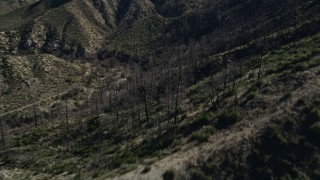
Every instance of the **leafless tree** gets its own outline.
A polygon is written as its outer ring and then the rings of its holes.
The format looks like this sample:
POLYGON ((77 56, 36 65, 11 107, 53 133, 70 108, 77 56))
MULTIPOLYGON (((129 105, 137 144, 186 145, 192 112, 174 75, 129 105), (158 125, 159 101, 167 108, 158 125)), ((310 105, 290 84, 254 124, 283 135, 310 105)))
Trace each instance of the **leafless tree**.
POLYGON ((35 125, 37 128, 38 126, 38 119, 36 109, 36 105, 33 105, 34 121, 35 125))
POLYGON ((69 140, 70 134, 69 119, 69 112, 67 103, 65 103, 65 114, 66 118, 65 116, 66 120, 66 134, 67 132, 66 137, 67 148, 69 151, 69 140))
POLYGON ((4 130, 2 122, 2 119, 0 119, 0 127, 1 135, 2 145, 4 149, 5 147, 5 141, 4 134, 4 130))
POLYGON ((180 47, 178 47, 178 55, 177 59, 178 67, 178 80, 176 90, 175 108, 174 119, 174 123, 177 123, 178 108, 179 102, 179 97, 181 82, 182 78, 182 74, 181 69, 182 67, 180 59, 180 47))

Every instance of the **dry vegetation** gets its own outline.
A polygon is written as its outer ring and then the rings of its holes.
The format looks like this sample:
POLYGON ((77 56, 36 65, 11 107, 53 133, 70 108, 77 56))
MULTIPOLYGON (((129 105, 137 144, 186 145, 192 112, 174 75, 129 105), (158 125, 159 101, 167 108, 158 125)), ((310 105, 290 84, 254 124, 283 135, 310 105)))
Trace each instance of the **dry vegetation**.
POLYGON ((0 179, 32 178, 37 179, 194 179, 251 179, 268 177, 278 179, 319 179, 319 137, 320 107, 320 64, 319 3, 315 1, 288 1, 287 5, 280 3, 278 7, 271 6, 275 1, 271 0, 260 4, 253 0, 243 3, 236 1, 218 1, 214 3, 207 1, 131 1, 124 5, 122 1, 51 1, 45 0, 21 10, 13 18, 21 18, 21 13, 26 13, 33 22, 28 24, 26 19, 13 25, 7 15, 0 16, 5 21, 0 30, 15 29, 19 31, 0 33, 2 39, 0 61, 0 179), (249 15, 256 18, 244 21, 249 15), (172 10, 177 10, 177 14, 171 14, 172 10), (293 13, 294 19, 288 18, 293 13))

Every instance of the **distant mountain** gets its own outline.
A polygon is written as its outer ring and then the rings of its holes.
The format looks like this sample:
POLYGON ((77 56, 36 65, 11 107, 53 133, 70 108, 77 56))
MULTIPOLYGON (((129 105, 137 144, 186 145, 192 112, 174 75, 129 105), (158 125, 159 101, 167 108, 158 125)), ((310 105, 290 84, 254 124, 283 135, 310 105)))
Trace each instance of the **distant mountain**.
POLYGON ((0 15, 3 14, 5 14, 13 11, 24 6, 31 4, 39 0, 0 0, 0 7, 1 7, 0 11, 0 15))
MULTIPOLYGON (((238 45, 241 41, 246 42, 250 35, 257 37, 264 33, 261 29, 268 26, 267 30, 275 32, 284 27, 288 27, 295 22, 295 7, 303 6, 303 10, 310 14, 300 14, 299 19, 313 18, 319 15, 319 4, 315 1, 297 1, 290 0, 285 3, 272 0, 261 2, 253 0, 246 2, 231 1, 227 3, 223 1, 193 0, 189 1, 166 0, 139 0, 135 1, 113 0, 95 0, 91 1, 81 0, 61 0, 57 1, 49 0, 43 0, 17 11, 13 14, 0 17, 3 22, 0 26, 0 31, 20 30, 19 50, 31 53, 38 52, 47 52, 59 55, 80 57, 93 57, 99 52, 107 50, 109 52, 115 50, 133 54, 132 46, 136 43, 140 48, 139 54, 143 55, 164 43, 171 44, 198 41, 202 38, 212 36, 212 43, 230 40, 228 47, 220 47, 223 49, 238 45), (240 24, 242 28, 234 28, 240 24), (226 35, 230 38, 222 38, 226 35)), ((19 1, 22 6, 32 1, 23 2, 19 1)), ((10 4, 7 0, 1 3, 10 4)))

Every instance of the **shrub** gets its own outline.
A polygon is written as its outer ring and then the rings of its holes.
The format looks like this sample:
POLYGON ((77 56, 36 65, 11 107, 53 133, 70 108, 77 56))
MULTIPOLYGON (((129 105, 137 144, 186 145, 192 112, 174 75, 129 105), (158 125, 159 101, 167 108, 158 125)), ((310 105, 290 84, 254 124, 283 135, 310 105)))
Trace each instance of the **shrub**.
POLYGON ((208 112, 204 114, 190 124, 185 127, 182 127, 182 131, 183 130, 185 135, 188 135, 194 131, 201 129, 202 127, 208 124, 209 124, 213 117, 213 114, 210 112, 208 112))
POLYGON ((275 148, 278 145, 288 145, 289 142, 287 140, 283 135, 281 132, 281 130, 279 126, 273 126, 269 127, 266 133, 267 133, 267 136, 270 141, 270 142, 275 148))
POLYGON ((175 172, 172 170, 167 170, 163 175, 163 179, 166 180, 173 180, 175 176, 175 172))
POLYGON ((203 180, 208 180, 213 179, 211 177, 206 175, 205 173, 200 170, 193 170, 192 175, 192 179, 203 180))
POLYGON ((63 94, 61 98, 64 100, 66 100, 76 96, 80 94, 83 90, 79 87, 74 87, 76 88, 73 88, 69 91, 67 93, 63 94))
POLYGON ((123 154, 114 158, 111 165, 112 168, 116 168, 120 167, 125 164, 131 164, 135 163, 138 159, 138 156, 136 154, 129 152, 124 154, 123 154))
POLYGON ((319 121, 315 123, 311 126, 311 131, 315 136, 319 136, 320 138, 320 121, 319 121))
POLYGON ((252 91, 254 92, 250 92, 246 99, 248 101, 252 100, 256 98, 258 94, 257 91, 252 91))
POLYGON ((208 141, 211 136, 216 132, 216 130, 213 126, 212 128, 205 129, 198 131, 192 133, 191 136, 191 140, 199 142, 204 142, 208 141))
POLYGON ((100 125, 99 116, 95 116, 91 118, 90 118, 87 123, 87 130, 88 132, 92 132, 98 128, 99 128, 100 125))
POLYGON ((219 115, 218 120, 216 127, 222 129, 222 128, 226 128, 242 120, 243 118, 243 113, 237 109, 231 109, 233 110, 228 110, 223 112, 219 115))
POLYGON ((223 95, 224 98, 227 98, 232 96, 235 95, 236 91, 237 91, 236 88, 232 88, 230 89, 225 93, 223 95))
POLYGON ((292 92, 290 91, 289 91, 285 92, 285 93, 281 99, 281 101, 283 101, 289 99, 291 96, 292 98, 292 92))
POLYGON ((313 107, 310 112, 307 118, 309 119, 307 120, 310 120, 314 122, 319 121, 320 121, 320 109, 316 107, 313 107))
POLYGON ((295 72, 296 71, 301 71, 299 72, 307 70, 309 66, 307 63, 301 63, 297 65, 294 67, 295 72))

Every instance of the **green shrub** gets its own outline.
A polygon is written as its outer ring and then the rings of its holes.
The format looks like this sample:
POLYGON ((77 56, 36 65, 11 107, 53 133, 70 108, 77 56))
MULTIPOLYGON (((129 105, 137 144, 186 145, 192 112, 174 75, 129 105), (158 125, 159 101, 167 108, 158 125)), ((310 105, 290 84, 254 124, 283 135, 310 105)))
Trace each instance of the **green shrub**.
POLYGON ((91 118, 87 121, 87 130, 88 132, 92 132, 98 128, 100 127, 100 123, 99 116, 95 116, 91 118))
POLYGON ((237 90, 236 88, 232 88, 225 93, 223 95, 224 98, 227 98, 232 96, 235 95, 235 94, 237 90))
POLYGON ((250 92, 246 99, 248 101, 255 99, 258 95, 258 92, 256 91, 252 91, 254 92, 250 92))
POLYGON ((269 142, 275 146, 280 145, 288 145, 289 142, 287 140, 283 135, 281 132, 281 130, 279 126, 274 126, 276 125, 269 127, 267 131, 267 136, 271 142, 269 142))
POLYGON ((211 136, 216 132, 216 130, 213 126, 212 128, 204 129, 197 131, 193 132, 191 135, 191 140, 199 142, 204 142, 208 141, 211 136))
POLYGON ((192 179, 203 180, 210 180, 213 179, 200 170, 193 170, 192 175, 192 179))
POLYGON ((172 170, 167 170, 163 175, 163 179, 166 180, 174 180, 175 174, 176 173, 172 170))
POLYGON ((318 136, 320 137, 320 121, 319 121, 315 123, 311 126, 311 129, 312 133, 313 133, 318 136))
POLYGON ((295 66, 294 69, 296 71, 303 71, 307 70, 309 66, 308 63, 304 62, 305 63, 301 63, 295 66))
POLYGON ((219 115, 218 120, 216 127, 222 129, 222 128, 226 128, 242 120, 243 118, 243 114, 240 110, 236 109, 231 109, 233 110, 228 110, 223 112, 219 115))
POLYGON ((61 99, 65 100, 69 99, 78 95, 82 92, 82 89, 80 87, 76 87, 74 88, 73 88, 69 91, 61 96, 61 99))
POLYGON ((209 113, 206 113, 200 117, 197 121, 194 122, 193 125, 198 126, 205 125, 203 124, 207 124, 211 121, 209 120, 212 120, 213 114, 211 112, 207 112, 209 113))
POLYGON ((307 118, 309 119, 307 120, 310 120, 314 122, 319 121, 320 121, 320 109, 317 107, 313 107, 310 111, 310 112, 307 118))
POLYGON ((289 99, 291 96, 292 98, 292 92, 290 91, 289 91, 285 92, 285 93, 281 99, 281 101, 283 101, 289 99))
POLYGON ((204 126, 210 123, 213 118, 213 113, 211 112, 207 112, 191 123, 183 127, 181 127, 181 131, 185 131, 183 133, 186 135, 188 135, 194 131, 196 131, 200 129, 204 126))
POLYGON ((122 166, 120 165, 128 164, 132 164, 134 163, 138 160, 138 156, 136 154, 129 152, 128 152, 124 154, 116 157, 113 160, 111 166, 113 168, 118 168, 122 166))

